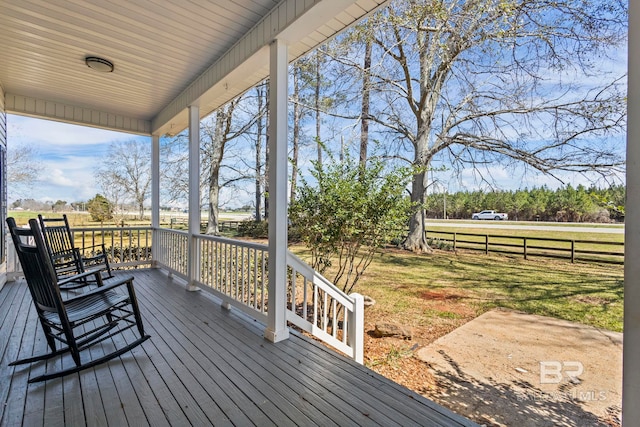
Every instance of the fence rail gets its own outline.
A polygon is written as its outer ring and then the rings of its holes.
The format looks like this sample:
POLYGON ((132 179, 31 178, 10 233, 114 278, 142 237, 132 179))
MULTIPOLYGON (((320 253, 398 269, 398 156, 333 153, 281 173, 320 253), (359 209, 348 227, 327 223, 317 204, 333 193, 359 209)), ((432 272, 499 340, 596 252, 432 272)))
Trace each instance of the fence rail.
POLYGON ((443 244, 450 244, 453 250, 463 249, 468 250, 482 251, 487 254, 491 252, 497 253, 521 255, 526 259, 533 257, 543 257, 569 260, 573 263, 577 261, 618 264, 624 264, 624 243, 576 239, 563 239, 539 237, 509 236, 460 232, 438 231, 426 231, 426 236, 432 245, 443 244))

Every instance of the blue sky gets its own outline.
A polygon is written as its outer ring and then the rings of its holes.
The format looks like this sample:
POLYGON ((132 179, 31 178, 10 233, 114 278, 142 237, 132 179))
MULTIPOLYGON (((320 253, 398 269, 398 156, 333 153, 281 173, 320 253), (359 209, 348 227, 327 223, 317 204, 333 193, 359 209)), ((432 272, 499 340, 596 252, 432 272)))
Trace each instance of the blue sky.
POLYGON ((19 198, 31 198, 42 201, 51 201, 64 200, 68 202, 85 201, 91 198, 100 191, 93 174, 101 157, 105 155, 111 141, 128 140, 141 137, 135 135, 67 124, 58 122, 13 115, 8 115, 7 119, 9 151, 12 146, 24 145, 35 146, 40 156, 39 160, 42 166, 41 179, 27 194, 14 195, 9 187, 9 201, 19 198))
MULTIPOLYGON (((41 179, 27 194, 14 194, 9 187, 9 202, 19 198, 31 198, 41 201, 51 201, 64 200, 68 203, 86 201, 101 191, 96 182, 94 174, 101 157, 105 155, 111 142, 143 138, 150 142, 150 138, 135 135, 13 115, 7 115, 9 150, 16 145, 31 145, 37 148, 42 166, 41 179)), ((486 175, 490 175, 499 188, 505 190, 545 186, 556 188, 562 184, 551 177, 533 173, 523 175, 523 170, 519 168, 508 170, 501 166, 487 165, 486 175)), ((453 192, 460 190, 474 190, 479 188, 477 173, 470 168, 459 177, 447 177, 445 173, 437 173, 436 178, 441 182, 431 189, 439 193, 444 191, 453 192)), ((564 181, 575 186, 579 184, 590 185, 589 180, 582 176, 561 174, 564 181)), ((252 196, 248 190, 235 195, 247 198, 240 203, 251 203, 252 196)), ((308 159, 300 159, 303 164, 309 164, 308 159)))

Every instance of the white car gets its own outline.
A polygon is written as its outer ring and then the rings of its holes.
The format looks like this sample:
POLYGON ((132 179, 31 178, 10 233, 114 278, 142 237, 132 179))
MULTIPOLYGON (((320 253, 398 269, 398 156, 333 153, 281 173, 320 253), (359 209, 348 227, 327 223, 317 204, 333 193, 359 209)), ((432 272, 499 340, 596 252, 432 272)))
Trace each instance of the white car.
POLYGON ((493 210, 484 210, 480 212, 472 214, 472 220, 507 220, 509 216, 505 213, 500 213, 493 210))

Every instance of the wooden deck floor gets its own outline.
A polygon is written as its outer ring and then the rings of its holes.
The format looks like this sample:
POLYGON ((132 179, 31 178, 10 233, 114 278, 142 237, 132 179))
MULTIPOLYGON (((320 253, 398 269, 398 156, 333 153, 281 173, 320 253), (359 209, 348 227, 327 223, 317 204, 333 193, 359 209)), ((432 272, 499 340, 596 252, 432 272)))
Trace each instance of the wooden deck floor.
POLYGON ((62 357, 46 363, 9 367, 8 363, 16 358, 44 352, 46 344, 38 325, 25 282, 6 283, 0 295, 0 426, 120 426, 257 425, 261 426, 314 425, 454 426, 474 424, 303 336, 293 333, 289 340, 274 345, 262 338, 263 326, 234 310, 225 310, 204 292, 188 292, 158 270, 139 270, 134 273, 136 290, 150 339, 131 352, 98 367, 43 383, 27 384, 28 378, 45 370, 68 365, 71 361, 62 357))

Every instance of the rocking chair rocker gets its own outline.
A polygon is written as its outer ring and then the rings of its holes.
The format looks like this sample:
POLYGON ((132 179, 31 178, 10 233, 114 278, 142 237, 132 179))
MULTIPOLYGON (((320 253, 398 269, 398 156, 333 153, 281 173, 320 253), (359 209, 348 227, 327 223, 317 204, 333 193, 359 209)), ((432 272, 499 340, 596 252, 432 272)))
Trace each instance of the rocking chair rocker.
POLYGON ((66 214, 59 218, 45 218, 41 215, 37 215, 43 235, 45 244, 54 267, 58 280, 65 283, 60 285, 62 290, 71 290, 97 283, 91 277, 81 275, 89 269, 98 269, 107 273, 101 278, 106 279, 113 277, 104 244, 95 245, 88 248, 93 251, 89 257, 83 254, 75 247, 73 233, 72 235, 66 214))
POLYGON ((56 378, 90 368, 122 355, 147 340, 150 336, 145 334, 133 286, 133 277, 128 277, 113 279, 108 284, 104 284, 99 271, 86 271, 79 276, 94 276, 100 286, 70 299, 62 300, 55 271, 44 242, 38 222, 34 218, 29 221, 30 228, 18 228, 13 218, 7 218, 7 222, 38 316, 43 331, 50 349, 49 353, 11 362, 10 366, 45 360, 69 352, 77 366, 29 379, 30 383, 56 378), (141 337, 101 357, 82 363, 81 352, 89 347, 122 333, 135 326, 141 337), (62 343, 62 347, 56 348, 56 341, 62 343))

